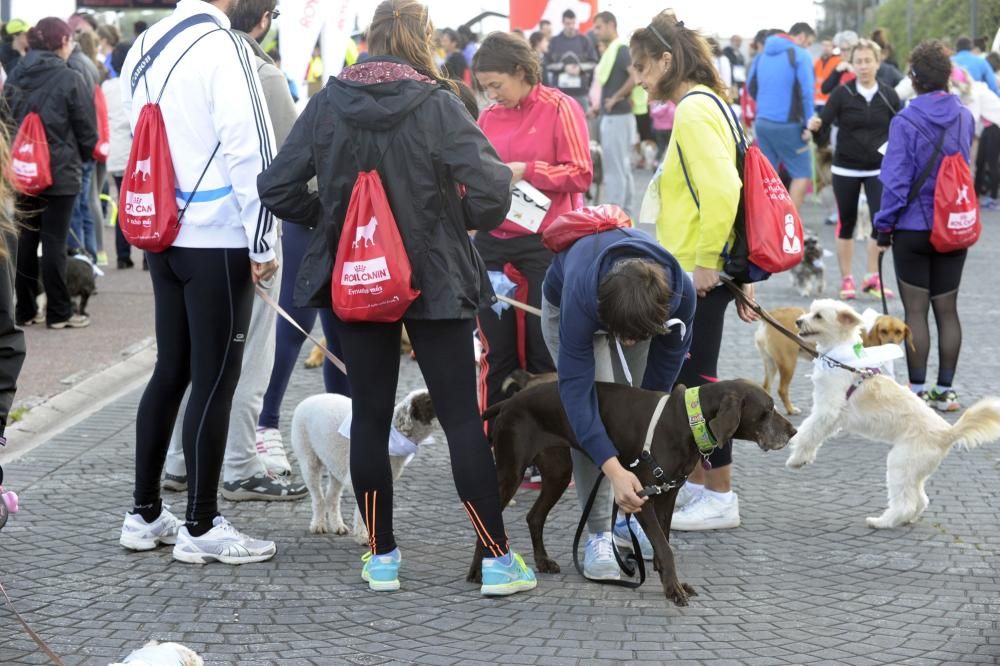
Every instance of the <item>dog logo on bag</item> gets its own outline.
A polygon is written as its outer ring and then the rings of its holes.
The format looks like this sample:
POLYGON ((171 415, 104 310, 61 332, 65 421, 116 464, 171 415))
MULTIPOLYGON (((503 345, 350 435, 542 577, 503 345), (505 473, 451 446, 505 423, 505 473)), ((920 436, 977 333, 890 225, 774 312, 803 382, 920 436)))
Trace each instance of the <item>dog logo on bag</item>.
POLYGON ((148 157, 144 160, 136 160, 135 169, 132 175, 134 177, 141 174, 143 183, 151 177, 151 158, 148 157))
POLYGON ((357 248, 360 242, 364 239, 364 247, 374 246, 374 235, 378 224, 377 220, 373 215, 367 225, 359 226, 356 229, 355 239, 352 245, 353 248, 357 248))
POLYGON ((801 253, 802 249, 801 242, 796 233, 794 216, 790 213, 785 215, 785 235, 783 239, 783 250, 786 254, 797 255, 801 253))
POLYGON ((34 151, 34 145, 30 143, 26 143, 20 147, 17 152, 22 155, 26 154, 29 155, 33 155, 34 151))
POLYGON ((960 205, 964 203, 971 204, 971 201, 969 197, 969 191, 968 185, 963 185, 959 190, 957 199, 955 203, 956 205, 960 205))

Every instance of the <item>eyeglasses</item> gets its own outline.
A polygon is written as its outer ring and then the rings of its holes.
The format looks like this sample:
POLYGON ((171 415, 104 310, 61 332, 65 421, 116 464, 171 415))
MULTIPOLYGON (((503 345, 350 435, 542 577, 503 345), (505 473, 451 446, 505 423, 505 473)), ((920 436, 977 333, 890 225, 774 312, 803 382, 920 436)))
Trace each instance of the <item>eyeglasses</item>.
POLYGON ((269 14, 272 20, 277 19, 280 15, 280 10, 276 9, 269 11, 269 14))

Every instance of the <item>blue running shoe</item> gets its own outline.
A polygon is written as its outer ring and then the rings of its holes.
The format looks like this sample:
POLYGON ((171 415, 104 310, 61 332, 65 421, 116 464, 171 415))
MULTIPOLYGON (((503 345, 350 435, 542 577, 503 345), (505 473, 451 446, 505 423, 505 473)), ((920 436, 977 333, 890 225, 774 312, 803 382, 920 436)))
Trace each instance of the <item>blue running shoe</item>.
POLYGON ((401 560, 401 555, 398 547, 388 553, 380 555, 374 555, 370 552, 365 553, 361 558, 364 563, 362 571, 362 579, 369 583, 370 590, 377 591, 392 591, 400 589, 400 583, 398 577, 398 572, 401 560))
MULTIPOLYGON (((642 554, 643 559, 647 561, 651 561, 655 558, 652 545, 637 519, 633 517, 632 521, 632 529, 638 541, 642 554)), ((615 544, 621 548, 632 550, 632 542, 626 522, 626 518, 620 515, 615 523, 613 532, 615 544)))
POLYGON ((484 558, 482 562, 482 579, 481 594, 485 596, 505 596, 536 588, 537 581, 533 570, 527 566, 522 557, 518 554, 511 551, 499 558, 484 558))

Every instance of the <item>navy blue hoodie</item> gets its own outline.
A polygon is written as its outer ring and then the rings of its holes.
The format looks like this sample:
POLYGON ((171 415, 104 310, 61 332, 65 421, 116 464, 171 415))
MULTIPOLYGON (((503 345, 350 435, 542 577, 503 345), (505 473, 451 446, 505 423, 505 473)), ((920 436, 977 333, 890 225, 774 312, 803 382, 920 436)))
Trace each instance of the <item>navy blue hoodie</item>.
POLYGON ((604 328, 597 315, 597 291, 601 280, 617 261, 627 258, 649 259, 664 267, 672 293, 668 318, 681 320, 685 327, 675 325, 665 334, 653 337, 641 388, 666 392, 672 389, 691 344, 696 301, 696 295, 692 282, 675 258, 646 233, 635 229, 618 229, 581 238, 566 250, 556 255, 545 277, 543 292, 545 299, 560 309, 558 375, 561 400, 577 441, 598 466, 619 453, 610 439, 599 414, 595 383, 594 335, 604 328))

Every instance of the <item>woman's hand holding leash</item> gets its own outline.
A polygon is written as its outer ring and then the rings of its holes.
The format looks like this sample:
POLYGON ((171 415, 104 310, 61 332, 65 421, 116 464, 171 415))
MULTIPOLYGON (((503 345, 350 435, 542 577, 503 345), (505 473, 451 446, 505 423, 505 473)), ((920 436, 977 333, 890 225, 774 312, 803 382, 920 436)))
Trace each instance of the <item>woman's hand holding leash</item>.
MULTIPOLYGON (((737 309, 737 313, 741 320, 747 323, 752 323, 760 320, 760 315, 747 304, 737 299, 736 305, 737 309)), ((753 284, 743 284, 742 289, 749 302, 754 302, 754 288, 753 284)))
POLYGON ((696 266, 692 275, 693 284, 699 297, 704 297, 713 289, 721 284, 719 271, 707 268, 696 266))
POLYGON ((279 266, 277 259, 273 259, 269 261, 262 263, 251 261, 251 270, 253 283, 258 284, 268 280, 276 274, 279 266))
POLYGON ((640 511, 647 498, 641 497, 637 494, 644 487, 635 475, 621 465, 617 458, 612 457, 600 466, 602 470, 611 482, 616 503, 624 513, 634 513, 640 511))

